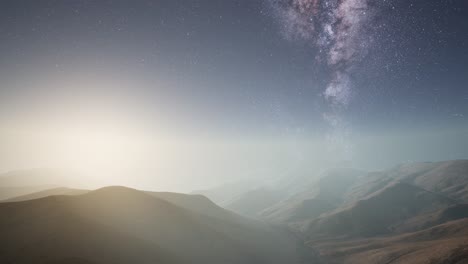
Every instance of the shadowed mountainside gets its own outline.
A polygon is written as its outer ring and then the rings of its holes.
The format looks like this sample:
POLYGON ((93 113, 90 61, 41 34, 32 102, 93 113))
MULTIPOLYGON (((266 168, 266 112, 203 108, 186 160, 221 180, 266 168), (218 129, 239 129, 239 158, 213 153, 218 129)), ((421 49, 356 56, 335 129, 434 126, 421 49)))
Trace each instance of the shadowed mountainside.
POLYGON ((283 192, 276 191, 269 188, 264 187, 249 191, 241 195, 235 199, 231 202, 225 205, 225 209, 226 208, 240 214, 247 216, 254 217, 258 217, 259 212, 260 212, 266 208, 268 208, 281 200, 284 196, 283 192))
POLYGON ((405 183, 396 182, 380 190, 364 200, 360 200, 348 207, 340 209, 316 219, 311 222, 307 231, 310 234, 347 235, 372 236, 390 233, 404 226, 414 218, 422 214, 439 210, 456 204, 456 202, 449 198, 405 183))
POLYGON ((205 196, 217 204, 223 206, 233 201, 237 197, 251 190, 256 188, 262 184, 256 181, 250 182, 252 181, 247 181, 243 180, 245 181, 240 181, 223 184, 213 188, 202 190, 196 190, 191 193, 194 194, 199 194, 205 196))
POLYGON ((378 172, 373 172, 368 174, 363 177, 349 189, 346 198, 350 202, 362 199, 385 186, 394 181, 404 182, 424 189, 430 191, 439 193, 461 202, 468 202, 468 160, 455 160, 453 161, 415 163, 411 163, 398 166, 389 170, 378 172))
MULTIPOLYGON (((141 191, 149 195, 169 202, 185 209, 209 216, 220 218, 240 218, 239 216, 220 207, 204 196, 196 194, 186 194, 170 192, 163 192, 141 191)), ((51 196, 62 195, 81 195, 90 192, 90 190, 74 189, 62 187, 54 188, 19 196, 1 201, 0 202, 15 202, 31 200, 43 198, 51 196)))
POLYGON ((261 217, 270 221, 278 223, 282 223, 293 224, 318 217, 323 213, 328 212, 338 207, 343 201, 347 188, 356 182, 359 176, 365 173, 359 170, 344 168, 340 169, 333 169, 325 171, 319 178, 306 186, 305 190, 297 193, 260 212, 261 217))
MULTIPOLYGON (((468 251, 466 230, 468 213, 468 160, 456 160, 455 161, 411 163, 398 166, 388 170, 367 173, 348 169, 335 169, 327 171, 316 180, 310 181, 304 186, 295 189, 302 190, 293 194, 266 208, 257 207, 249 213, 267 221, 285 224, 305 235, 309 245, 325 263, 398 263, 453 264, 467 263, 468 251)), ((239 196, 242 202, 236 211, 240 211, 256 203, 254 197, 248 192, 239 196)))
MULTIPOLYGON (((305 258, 310 262, 320 258, 323 263, 392 263, 461 264, 466 259, 468 250, 467 222, 468 206, 466 202, 468 181, 468 161, 459 160, 433 163, 415 163, 398 166, 389 170, 369 173, 351 169, 337 169, 329 170, 298 187, 288 185, 287 191, 269 184, 262 187, 241 184, 225 195, 223 203, 228 210, 221 208, 203 195, 140 191, 122 187, 110 187, 92 191, 63 188, 54 188, 9 199, 0 204, 0 230, 10 243, 1 245, 0 262, 11 263, 118 263, 140 262, 163 263, 298 263, 305 258), (232 211, 277 224, 286 224, 295 233, 238 215, 232 211), (308 249, 304 247, 302 240, 307 240, 308 249)), ((221 193, 223 188, 212 191, 216 195, 221 193)))
POLYGON ((287 224, 294 229, 305 230, 310 234, 347 235, 364 235, 369 236, 387 233, 397 233, 415 231, 448 221, 464 217, 466 210, 464 197, 468 196, 467 188, 468 184, 468 160, 463 160, 428 163, 414 163, 402 165, 385 171, 367 173, 350 169, 335 169, 327 171, 316 181, 308 185, 307 190, 292 195, 265 209, 258 213, 259 217, 268 221, 287 224), (440 217, 439 213, 448 208, 454 213, 440 217))
POLYGON ((85 263, 139 263, 299 263, 299 257, 296 252, 297 243, 292 235, 287 232, 256 222, 240 218, 226 216, 222 219, 210 216, 194 210, 188 210, 167 201, 137 190, 121 187, 108 187, 77 196, 52 196, 40 199, 21 202, 4 203, 0 204, 0 231, 3 235, 0 258, 2 263, 55 263, 71 259, 75 259, 85 263))
POLYGON ((367 239, 357 239, 343 240, 342 238, 334 239, 311 240, 307 244, 319 253, 324 263, 335 264, 341 263, 352 264, 373 264, 378 263, 391 264, 403 264, 407 263, 416 264, 462 264, 467 263, 468 257, 468 218, 450 222, 417 232, 393 236, 367 239))

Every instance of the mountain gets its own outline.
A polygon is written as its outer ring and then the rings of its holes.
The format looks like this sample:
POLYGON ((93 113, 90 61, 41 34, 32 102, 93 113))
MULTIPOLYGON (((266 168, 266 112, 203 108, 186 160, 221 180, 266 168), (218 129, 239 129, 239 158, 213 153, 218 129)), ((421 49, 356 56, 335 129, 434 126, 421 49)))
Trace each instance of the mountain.
POLYGON ((462 202, 468 202, 468 160, 455 160, 453 161, 448 161, 431 163, 427 163, 420 169, 412 173, 402 173, 409 169, 414 169, 414 167, 418 167, 418 164, 398 167, 396 179, 404 181, 422 188, 442 194, 462 202))
MULTIPOLYGON (((301 263, 297 250, 301 245, 291 233, 259 222, 238 217, 232 217, 231 213, 223 210, 217 213, 223 218, 214 217, 202 212, 207 208, 189 210, 147 193, 123 187, 107 187, 81 195, 69 196, 51 196, 39 199, 19 202, 0 203, 0 230, 3 238, 0 243, 0 263, 177 263, 301 263)), ((165 194, 181 203, 190 204, 180 197, 165 194)))
POLYGON ((261 185, 259 182, 253 181, 247 181, 238 181, 224 184, 217 186, 213 188, 202 190, 196 190, 191 193, 194 194, 199 194, 207 197, 214 202, 219 205, 224 206, 228 204, 241 195, 247 192, 257 188, 261 185))
POLYGON ((359 183, 354 185, 350 190, 349 195, 345 198, 349 201, 355 201, 361 199, 395 181, 404 182, 424 189, 430 191, 439 193, 456 200, 467 203, 468 201, 468 160, 455 160, 453 161, 431 162, 424 162, 404 164, 388 170, 377 172, 373 172, 360 179, 359 183))
POLYGON ((347 207, 339 209, 312 221, 309 226, 307 232, 311 234, 344 235, 367 236, 374 236, 393 232, 399 228, 404 229, 405 225, 410 224, 414 217, 418 217, 423 214, 443 209, 456 204, 455 201, 442 195, 424 190, 418 187, 410 185, 406 183, 397 182, 387 186, 368 197, 353 204, 347 207))
POLYGON ((306 243, 317 255, 321 263, 354 263, 358 264, 389 263, 460 264, 465 263, 468 258, 468 204, 466 199, 468 187, 468 160, 463 160, 438 162, 426 162, 406 164, 382 171, 348 173, 344 170, 326 172, 319 179, 307 185, 306 189, 296 193, 261 212, 262 219, 277 223, 284 223, 305 236, 306 243))
POLYGON ((65 186, 80 188, 82 186, 77 175, 73 173, 65 171, 52 169, 32 169, 28 170, 22 170, 12 171, 0 174, 0 200, 4 200, 37 192, 65 186))
MULTIPOLYGON (((93 191, 63 188, 53 188, 12 198, 0 204, 0 231, 5 238, 0 244, 0 263, 251 263, 316 263, 319 256, 321 263, 388 263, 461 264, 468 255, 468 201, 468 160, 404 164, 384 171, 367 172, 346 168, 328 170, 319 175, 296 177, 283 187, 267 183, 263 185, 243 183, 228 185, 202 192, 217 198, 224 209, 203 195, 142 191, 121 187, 109 187, 93 191), (246 218, 236 213, 258 218, 262 221, 246 218)), ((6 177, 0 180, 17 188, 31 176, 21 176, 22 180, 6 177)), ((45 184, 59 181, 40 181, 35 184, 45 184)))
MULTIPOLYGON (((436 217, 435 213, 456 204, 464 204, 468 195, 468 160, 456 160, 455 161, 411 163, 402 165, 383 171, 367 172, 350 169, 333 169, 325 171, 318 179, 308 184, 305 190, 294 194, 263 210, 260 214, 261 218, 274 223, 285 223, 296 229, 308 229, 309 222, 319 230, 337 229, 331 233, 339 233, 346 228, 346 233, 369 234, 387 232, 405 232, 426 227, 431 223, 423 219, 436 217), (366 226, 368 230, 355 230, 347 226, 356 221, 366 226), (377 212, 381 212, 382 221, 376 216, 377 212), (379 227, 375 226, 374 222, 380 223, 379 227), (389 214, 390 207, 394 212, 389 214)), ((442 222, 435 220, 433 224, 442 222)))
POLYGON ((463 219, 449 222, 416 232, 398 235, 381 237, 366 239, 356 239, 344 240, 343 238, 335 239, 312 240, 307 244, 318 253, 321 258, 323 263, 336 264, 340 263, 353 264, 366 264, 383 263, 402 264, 406 263, 417 264, 462 264, 467 263, 468 255, 468 219, 463 219))
POLYGON ((238 197, 229 203, 224 206, 226 208, 240 214, 251 217, 258 217, 260 212, 265 209, 275 204, 281 200, 285 196, 282 192, 268 188, 264 187, 262 188, 255 189, 242 194, 238 197))
POLYGON ((84 194, 88 192, 88 190, 76 189, 69 188, 63 187, 56 187, 58 188, 54 188, 36 192, 14 197, 3 201, 1 202, 14 202, 31 200, 57 195, 77 195, 84 194))
POLYGON ((356 182, 359 176, 365 174, 364 171, 347 168, 337 168, 324 171, 316 180, 303 186, 304 190, 284 199, 272 206, 263 210, 260 214, 265 219, 277 223, 294 223, 312 219, 317 217, 324 213, 332 210, 338 207, 343 202, 345 193, 349 187, 356 182))
POLYGON ((419 214, 406 221, 402 224, 394 228, 394 232, 398 233, 402 233, 409 232, 416 230, 421 230, 441 224, 454 220, 459 219, 468 218, 468 204, 455 204, 450 206, 437 210, 419 214))
POLYGON ((52 185, 40 185, 36 186, 19 186, 21 187, 16 186, 12 187, 6 186, 1 186, 0 189, 0 201, 14 198, 15 197, 26 195, 33 193, 42 191, 54 188, 58 188, 56 186, 52 185))
MULTIPOLYGON (((225 217, 238 217, 238 216, 220 207, 204 196, 203 195, 187 194, 168 192, 160 192, 142 191, 147 194, 167 201, 182 208, 214 217, 222 218, 225 217)), ((44 190, 45 191, 33 192, 28 194, 15 197, 1 201, 0 202, 14 202, 31 200, 59 195, 81 195, 90 192, 89 190, 75 189, 62 187, 61 187, 44 190)))
POLYGON ((175 205, 188 210, 208 216, 217 218, 222 219, 241 219, 239 216, 217 205, 205 196, 198 194, 187 194, 168 192, 152 192, 146 191, 146 193, 150 195, 167 201, 175 205))
MULTIPOLYGON (((203 195, 187 194, 168 192, 162 192, 142 191, 147 194, 167 201, 185 209, 193 211, 214 217, 222 218, 227 216, 232 217, 240 217, 224 209, 215 204, 203 195)), ((90 192, 89 190, 75 189, 61 187, 57 187, 37 192, 33 192, 28 194, 15 197, 1 201, 0 202, 12 202, 32 200, 51 196, 62 195, 81 195, 90 192)))

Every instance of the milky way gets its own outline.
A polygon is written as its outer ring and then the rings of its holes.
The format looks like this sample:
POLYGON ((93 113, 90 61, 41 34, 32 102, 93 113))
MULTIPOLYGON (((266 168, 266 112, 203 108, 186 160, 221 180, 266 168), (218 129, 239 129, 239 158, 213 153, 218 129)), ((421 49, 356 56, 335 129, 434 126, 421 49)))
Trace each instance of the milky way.
POLYGON ((363 59, 372 42, 365 25, 371 21, 376 8, 371 6, 367 0, 271 0, 274 12, 279 20, 283 31, 289 39, 301 38, 309 41, 318 51, 316 60, 320 63, 326 64, 330 72, 330 80, 322 94, 330 108, 323 114, 324 118, 335 130, 332 134, 333 141, 338 141, 333 135, 337 134, 337 130, 345 130, 345 125, 340 115, 348 106, 352 97, 352 84, 351 75, 357 63, 363 59))
POLYGON ((365 54, 370 42, 364 28, 365 23, 369 22, 374 11, 368 3, 368 0, 273 0, 272 3, 276 13, 281 22, 284 32, 288 37, 293 38, 298 37, 309 40, 318 48, 319 52, 317 59, 320 61, 325 61, 330 68, 332 77, 324 93, 325 98, 331 103, 334 108, 347 106, 350 100, 351 92, 350 73, 355 63, 361 60, 365 54))

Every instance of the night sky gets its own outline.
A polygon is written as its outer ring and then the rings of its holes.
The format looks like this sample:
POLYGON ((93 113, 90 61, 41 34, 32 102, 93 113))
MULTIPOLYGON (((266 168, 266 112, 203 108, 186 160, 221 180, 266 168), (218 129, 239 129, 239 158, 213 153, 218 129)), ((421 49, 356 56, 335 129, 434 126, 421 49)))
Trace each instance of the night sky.
MULTIPOLYGON (((9 132, 10 149, 15 147, 10 138, 22 141, 25 132, 39 129, 49 123, 62 127, 79 119, 87 129, 93 129, 93 124, 111 122, 133 126, 160 137, 232 140, 290 140, 295 141, 292 159, 309 155, 310 145, 301 143, 304 139, 320 142, 313 151, 331 151, 331 156, 371 167, 387 166, 406 161, 468 158, 468 2, 463 0, 282 0, 184 1, 176 0, 142 1, 26 1, 1 1, 0 13, 0 117, 4 133, 9 132)), ((4 168, 10 168, 19 162, 2 162, 4 168)))

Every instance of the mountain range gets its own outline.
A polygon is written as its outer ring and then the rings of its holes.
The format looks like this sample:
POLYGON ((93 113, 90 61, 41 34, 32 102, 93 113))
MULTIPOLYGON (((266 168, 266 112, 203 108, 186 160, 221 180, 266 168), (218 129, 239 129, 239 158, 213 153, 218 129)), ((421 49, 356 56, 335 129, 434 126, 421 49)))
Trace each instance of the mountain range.
MULTIPOLYGON (((145 191, 116 186, 92 190, 68 188, 55 186, 69 186, 59 181, 42 180, 43 174, 34 175, 29 171, 26 177, 33 177, 38 190, 6 194, 0 204, 0 231, 3 235, 0 250, 0 263, 354 263, 390 263, 455 264, 468 263, 468 160, 403 164, 384 171, 366 171, 349 168, 328 169, 306 178, 302 175, 294 179, 295 185, 272 182, 254 185, 235 183, 189 194, 145 191)), ((10 175, 0 176, 0 188, 6 189, 27 188, 9 179, 10 175)))
POLYGON ((286 230, 238 216, 217 206, 204 198, 180 194, 150 193, 124 187, 108 187, 78 195, 73 191, 68 195, 54 195, 36 199, 16 202, 5 202, 0 204, 0 231, 3 237, 0 249, 0 263, 6 263, 286 263, 300 263, 301 257, 297 252, 298 245, 293 234, 286 230))
MULTIPOLYGON (((247 191, 225 207, 240 213, 248 212, 252 204, 262 204, 260 200, 264 197, 266 205, 248 216, 269 222, 285 225, 302 235, 305 243, 326 263, 468 263, 468 236, 463 232, 450 232, 456 227, 464 228, 468 217, 468 160, 454 160, 452 161, 411 163, 400 165, 387 170, 367 172, 349 168, 332 169, 323 172, 311 182, 306 184, 304 190, 285 197, 272 205, 267 203, 272 199, 267 195, 252 197, 252 191, 247 191), (416 257, 418 248, 428 245, 430 254, 422 253, 416 257), (420 237, 425 234, 424 239, 403 243, 410 237, 420 237), (247 206, 243 208, 238 206, 241 202, 247 206), (437 251, 429 248, 437 246, 437 251)), ((269 191, 277 193, 285 193, 289 191, 278 188, 269 191)))

